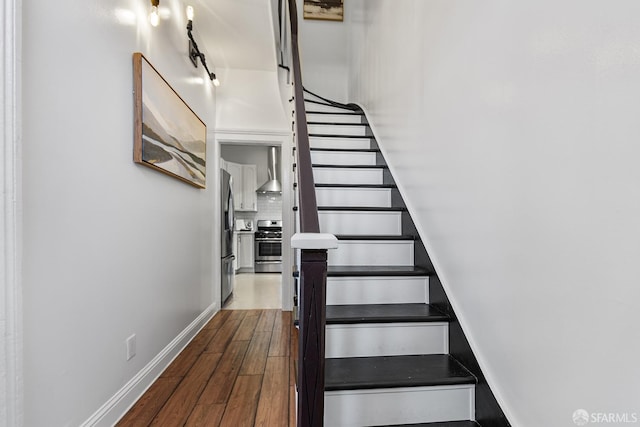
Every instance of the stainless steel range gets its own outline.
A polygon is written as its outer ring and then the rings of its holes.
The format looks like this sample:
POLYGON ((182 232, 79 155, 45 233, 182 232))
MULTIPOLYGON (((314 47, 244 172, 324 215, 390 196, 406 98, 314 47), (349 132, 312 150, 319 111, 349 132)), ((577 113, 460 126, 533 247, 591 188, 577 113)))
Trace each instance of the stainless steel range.
POLYGON ((282 220, 259 220, 257 223, 257 230, 255 233, 255 273, 282 272, 282 220))

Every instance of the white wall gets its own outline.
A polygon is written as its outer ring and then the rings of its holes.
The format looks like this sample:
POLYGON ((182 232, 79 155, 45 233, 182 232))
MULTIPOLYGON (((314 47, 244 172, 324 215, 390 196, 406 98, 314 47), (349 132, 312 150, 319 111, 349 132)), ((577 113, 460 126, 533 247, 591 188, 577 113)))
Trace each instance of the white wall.
POLYGON ((0 32, 0 50, 3 54, 0 60, 0 120, 2 132, 0 136, 0 201, 0 426, 19 426, 22 415, 22 383, 23 379, 22 358, 22 315, 21 246, 22 242, 21 231, 22 192, 20 186, 21 144, 21 110, 20 106, 21 58, 20 46, 21 42, 21 1, 9 0, 4 2, 0 12, 0 21, 2 25, 0 32))
POLYGON ((133 133, 132 52, 141 51, 212 130, 215 125, 215 101, 213 85, 202 79, 202 66, 196 70, 186 57, 186 33, 182 2, 175 0, 162 1, 162 7, 172 15, 155 29, 147 23, 148 2, 131 1, 63 0, 53 2, 25 0, 23 28, 24 134, 24 318, 25 426, 76 426, 88 418, 209 306, 220 303, 214 225, 217 180, 213 141, 209 138, 207 190, 200 190, 132 162, 133 133), (137 336, 137 356, 127 363, 125 359, 125 339, 134 332, 137 336))
POLYGON ((640 125, 640 27, 636 24, 640 6, 637 1, 535 1, 405 0, 350 0, 354 5, 349 98, 366 106, 385 152, 485 372, 514 427, 573 426, 572 413, 580 407, 592 412, 639 412, 640 366, 635 362, 640 356, 640 289, 636 264, 640 256, 640 167, 640 125))
MULTIPOLYGON (((299 31, 299 42, 303 82, 305 88, 319 95, 338 102, 347 102, 348 48, 348 27, 347 22, 312 20, 303 18, 303 0, 297 0, 299 31)), ((345 1, 345 21, 350 19, 352 1, 345 1)))
POLYGON ((216 126, 217 130, 229 132, 239 131, 243 132, 250 131, 266 133, 290 131, 290 125, 286 119, 281 101, 278 80, 278 75, 276 71, 271 71, 240 69, 230 68, 220 71, 221 84, 217 93, 218 108, 216 118, 216 126))

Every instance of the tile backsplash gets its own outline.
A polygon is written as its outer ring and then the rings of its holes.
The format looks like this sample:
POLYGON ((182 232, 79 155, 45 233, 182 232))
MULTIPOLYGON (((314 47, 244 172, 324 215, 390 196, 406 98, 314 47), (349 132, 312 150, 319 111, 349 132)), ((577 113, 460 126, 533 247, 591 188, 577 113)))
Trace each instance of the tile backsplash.
POLYGON ((267 194, 258 194, 258 210, 256 220, 282 220, 282 196, 279 194, 275 194, 271 195, 267 194))
POLYGON ((257 194, 257 212, 240 212, 236 211, 236 219, 245 219, 254 221, 263 220, 282 220, 282 196, 279 194, 257 194))

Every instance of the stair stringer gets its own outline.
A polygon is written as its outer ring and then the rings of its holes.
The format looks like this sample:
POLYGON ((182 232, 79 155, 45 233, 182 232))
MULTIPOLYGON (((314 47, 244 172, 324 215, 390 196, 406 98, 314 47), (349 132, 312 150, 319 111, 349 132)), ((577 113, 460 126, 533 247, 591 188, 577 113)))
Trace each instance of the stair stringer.
POLYGON ((479 347, 465 335, 464 317, 457 315, 454 308, 457 304, 448 297, 446 280, 444 284, 438 274, 437 261, 434 262, 429 254, 428 241, 424 241, 422 236, 427 236, 426 232, 418 227, 413 220, 411 214, 413 210, 411 204, 407 204, 402 195, 402 184, 395 181, 393 177, 394 167, 385 161, 385 148, 380 143, 376 135, 380 135, 369 120, 369 114, 363 105, 358 103, 349 105, 358 107, 355 111, 361 112, 371 131, 373 145, 380 150, 376 164, 387 165, 383 179, 384 184, 397 184, 392 193, 392 207, 405 207, 402 218, 402 234, 415 236, 415 265, 424 268, 429 274, 429 301, 437 308, 451 317, 449 324, 449 354, 463 364, 477 379, 474 398, 475 408, 475 420, 484 427, 512 427, 503 410, 504 402, 499 393, 494 394, 487 378, 483 372, 481 361, 477 358, 473 349, 479 347))

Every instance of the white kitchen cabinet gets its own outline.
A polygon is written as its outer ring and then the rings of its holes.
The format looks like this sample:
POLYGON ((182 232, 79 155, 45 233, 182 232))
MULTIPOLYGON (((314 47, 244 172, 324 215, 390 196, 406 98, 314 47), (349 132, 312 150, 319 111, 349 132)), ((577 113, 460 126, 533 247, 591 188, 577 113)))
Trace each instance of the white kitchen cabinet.
POLYGON ((226 170, 232 175, 232 187, 234 194, 234 209, 237 211, 257 211, 257 196, 256 192, 257 186, 257 166, 249 164, 241 164, 225 161, 226 170))
POLYGON ((243 187, 242 191, 243 195, 242 204, 242 209, 253 211, 257 211, 257 196, 256 192, 257 188, 257 165, 243 165, 242 171, 243 177, 243 187))
POLYGON ((238 232, 237 235, 237 250, 236 254, 237 264, 237 269, 254 269, 254 234, 251 232, 238 232))

